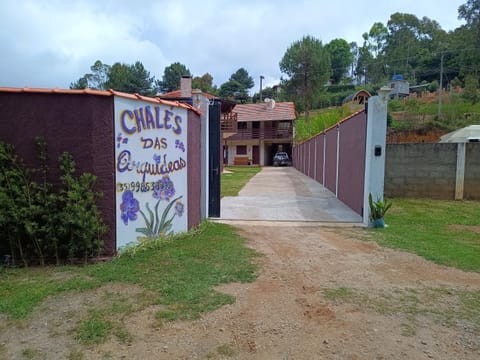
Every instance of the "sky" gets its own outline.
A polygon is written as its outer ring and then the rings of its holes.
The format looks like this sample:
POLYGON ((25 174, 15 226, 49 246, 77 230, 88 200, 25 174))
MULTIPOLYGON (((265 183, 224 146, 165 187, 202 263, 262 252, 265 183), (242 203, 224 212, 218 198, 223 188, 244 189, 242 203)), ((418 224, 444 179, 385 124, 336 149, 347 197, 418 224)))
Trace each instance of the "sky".
POLYGON ((245 68, 255 81, 254 93, 259 91, 259 76, 264 76, 263 87, 277 84, 281 76, 279 64, 288 47, 306 35, 314 36, 325 44, 338 37, 362 45, 362 34, 368 31, 375 22, 387 23, 391 14, 396 12, 413 14, 420 18, 425 16, 438 22, 444 30, 451 31, 465 23, 458 19, 458 7, 467 0, 389 0, 377 1, 345 0, 136 0, 0 0, 0 87, 20 87, 65 88, 89 71, 96 59, 110 65, 119 62, 131 64, 139 60, 155 79, 161 79, 165 68, 175 62, 183 63, 195 77, 208 73, 212 74, 214 85, 220 86, 239 68, 245 68))

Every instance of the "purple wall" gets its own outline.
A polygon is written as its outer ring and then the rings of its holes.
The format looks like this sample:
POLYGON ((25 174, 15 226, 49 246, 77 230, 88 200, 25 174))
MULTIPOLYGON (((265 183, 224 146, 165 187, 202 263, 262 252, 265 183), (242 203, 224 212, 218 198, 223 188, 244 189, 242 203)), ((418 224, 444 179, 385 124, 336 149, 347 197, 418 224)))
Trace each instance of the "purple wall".
POLYGON ((337 152, 337 128, 335 127, 326 132, 326 144, 325 175, 325 182, 324 186, 328 189, 335 194, 336 192, 336 174, 337 152))
POLYGON ((325 137, 323 133, 315 138, 317 142, 317 165, 315 181, 320 182, 322 185, 324 181, 323 178, 323 171, 324 153, 324 149, 325 137))
MULTIPOLYGON (((0 91, 0 140, 15 145, 18 155, 30 166, 38 167, 38 153, 35 143, 35 137, 40 136, 46 139, 49 156, 52 182, 57 180, 60 173, 57 159, 65 150, 73 155, 77 168, 77 173, 90 172, 97 176, 96 190, 103 193, 103 197, 97 202, 103 218, 109 229, 104 238, 105 246, 105 255, 115 255, 116 251, 115 155, 114 112, 114 96, 105 92, 97 92, 98 94, 73 93, 68 90, 51 90, 45 89, 29 92, 20 91, 0 91)), ((193 111, 188 110, 188 223, 188 228, 198 225, 201 217, 200 212, 201 173, 200 168, 200 116, 193 111)))
POLYGON ((45 138, 49 155, 52 180, 57 179, 60 172, 58 164, 58 158, 65 150, 73 155, 77 168, 77 174, 84 172, 90 172, 97 176, 96 190, 102 192, 103 196, 98 202, 98 206, 109 229, 104 239, 105 245, 105 253, 112 256, 115 252, 115 190, 114 171, 113 96, 99 96, 82 94, 42 93, 24 93, 0 92, 0 140, 15 145, 18 154, 30 166, 38 166, 38 153, 35 143, 35 137, 40 136, 45 138))
POLYGON ((364 180, 365 160, 366 132, 367 117, 365 111, 361 111, 343 120, 336 125, 300 144, 295 145, 293 150, 294 166, 299 171, 321 183, 332 192, 337 194, 338 198, 358 214, 363 215, 364 180), (337 148, 338 150, 338 190, 337 187, 337 148), (325 176, 325 184, 322 183, 325 176), (325 165, 324 162, 324 151, 325 153, 325 165))
POLYGON ((200 202, 201 188, 201 138, 200 134, 201 130, 200 116, 192 111, 188 111, 188 146, 187 150, 188 166, 187 164, 188 176, 188 226, 189 229, 199 224, 201 219, 201 206, 200 202))
POLYGON ((364 112, 356 117, 354 121, 347 121, 340 124, 339 164, 338 185, 338 198, 352 209, 359 214, 363 214, 363 200, 365 169, 366 128, 367 118, 364 112))

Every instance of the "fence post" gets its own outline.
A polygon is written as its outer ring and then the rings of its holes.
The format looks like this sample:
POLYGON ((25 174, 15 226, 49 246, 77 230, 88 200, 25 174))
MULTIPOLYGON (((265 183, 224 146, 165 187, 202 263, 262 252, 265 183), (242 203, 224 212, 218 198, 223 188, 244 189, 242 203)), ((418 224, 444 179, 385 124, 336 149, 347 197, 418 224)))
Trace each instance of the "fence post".
POLYGON ((323 135, 323 161, 322 168, 323 166, 322 173, 322 184, 325 188, 326 187, 325 183, 326 175, 325 177, 326 163, 326 142, 327 138, 326 136, 326 132, 324 132, 323 135))
POLYGON ((338 199, 338 195, 339 173, 339 163, 340 157, 339 159, 340 145, 340 127, 341 126, 337 125, 336 130, 337 130, 336 147, 336 174, 335 191, 335 195, 338 199))
POLYGON ((465 143, 457 143, 457 154, 456 173, 455 196, 455 200, 463 200, 464 194, 464 182, 465 166, 466 148, 465 143))

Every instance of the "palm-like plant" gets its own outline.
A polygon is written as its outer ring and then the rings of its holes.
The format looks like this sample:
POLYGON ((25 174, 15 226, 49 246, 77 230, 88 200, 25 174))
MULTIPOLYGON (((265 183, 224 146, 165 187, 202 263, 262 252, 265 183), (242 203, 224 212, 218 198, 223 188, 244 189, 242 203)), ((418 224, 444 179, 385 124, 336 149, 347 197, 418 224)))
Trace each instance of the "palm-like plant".
POLYGON ((382 200, 379 198, 375 201, 374 202, 371 192, 369 195, 370 218, 371 221, 375 221, 384 218, 384 216, 391 207, 393 203, 391 203, 386 200, 382 200))

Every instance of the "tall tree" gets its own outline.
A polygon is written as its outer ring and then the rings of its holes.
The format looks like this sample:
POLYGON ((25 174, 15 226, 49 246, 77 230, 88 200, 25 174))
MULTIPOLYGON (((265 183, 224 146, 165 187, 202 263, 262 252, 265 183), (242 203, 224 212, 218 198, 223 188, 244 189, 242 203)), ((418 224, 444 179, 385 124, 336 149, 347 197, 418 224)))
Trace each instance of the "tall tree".
POLYGON ((420 40, 424 36, 422 29, 420 20, 415 15, 397 12, 391 15, 387 25, 389 33, 385 50, 385 55, 390 68, 390 75, 395 74, 402 74, 412 82, 415 78, 415 70, 418 63, 418 55, 422 48, 420 40))
POLYGON ((470 45, 468 51, 463 56, 463 74, 474 74, 478 78, 480 74, 480 4, 480 0, 467 0, 467 2, 459 7, 458 12, 458 18, 467 21, 461 34, 466 42, 465 45, 470 45))
MULTIPOLYGON (((419 49, 416 55, 416 62, 412 62, 414 76, 412 80, 418 83, 425 82, 439 81, 442 56, 445 64, 453 57, 449 53, 445 53, 448 48, 448 33, 442 29, 439 23, 424 16, 420 21, 421 32, 418 39, 419 45, 419 49)), ((444 67, 444 78, 452 79, 459 73, 450 68, 444 67)))
POLYGON ((374 58, 378 58, 383 52, 385 47, 388 35, 388 30, 381 22, 375 22, 372 26, 368 33, 363 34, 363 37, 370 52, 371 51, 374 58))
POLYGON ((110 66, 106 64, 102 63, 102 61, 98 60, 90 67, 91 72, 86 74, 80 78, 75 82, 71 83, 70 88, 75 89, 83 89, 88 88, 102 90, 106 90, 106 83, 108 80, 108 75, 110 70, 110 66))
POLYGON ((69 89, 84 89, 89 88, 88 80, 86 76, 85 75, 83 76, 77 80, 71 83, 69 87, 71 88, 69 89))
POLYGON ((385 48, 388 36, 388 30, 381 22, 375 22, 372 26, 368 33, 364 33, 362 36, 364 40, 363 46, 359 50, 359 59, 357 63, 357 72, 363 79, 365 83, 379 83, 385 80, 385 48))
POLYGON ((109 88, 119 91, 130 93, 136 93, 147 96, 151 96, 155 95, 154 82, 154 77, 150 77, 150 73, 146 70, 141 62, 137 61, 135 64, 131 65, 120 63, 118 62, 111 66, 108 76, 108 80, 105 85, 109 88))
POLYGON ((241 68, 231 75, 229 81, 235 81, 239 83, 242 87, 242 88, 248 92, 248 90, 252 88, 254 85, 254 81, 253 79, 244 68, 241 68))
POLYGON ((353 55, 349 43, 343 39, 335 39, 325 45, 326 50, 329 52, 331 60, 332 74, 332 78, 333 82, 337 84, 340 83, 347 73, 353 61, 353 55))
POLYGON ((243 84, 235 80, 229 80, 221 85, 219 89, 218 94, 221 98, 231 99, 241 103, 245 103, 249 101, 249 97, 248 92, 245 88, 243 84))
POLYGON ((249 91, 254 85, 254 81, 253 79, 244 68, 239 68, 236 72, 232 74, 227 82, 222 84, 219 89, 218 93, 220 97, 225 98, 231 99, 241 103, 250 102, 249 91))
POLYGON ((154 82, 155 80, 139 61, 131 65, 118 62, 111 66, 103 63, 98 59, 90 68, 92 72, 86 74, 75 82, 71 83, 70 89, 80 89, 89 88, 101 90, 112 89, 119 91, 130 93, 137 93, 142 95, 151 96, 155 95, 154 82))
POLYGON ((156 82, 157 87, 163 92, 169 92, 177 90, 180 88, 181 76, 191 76, 190 70, 184 65, 178 62, 176 62, 166 67, 165 67, 163 76, 161 81, 156 82))
POLYGON ((292 100, 296 100, 300 108, 304 110, 306 121, 309 121, 309 113, 314 103, 318 98, 330 76, 331 62, 328 52, 319 40, 311 36, 305 36, 300 40, 295 42, 288 48, 279 64, 281 72, 286 74, 287 78, 282 80, 283 86, 288 98, 292 100))
POLYGON ((216 87, 213 84, 213 78, 211 74, 207 73, 205 73, 205 74, 199 77, 198 76, 193 78, 192 81, 192 88, 201 90, 204 92, 209 93, 213 95, 215 95, 217 91, 216 87))
POLYGON ((467 2, 459 7, 458 11, 458 15, 459 19, 464 19, 469 27, 476 28, 480 30, 480 0, 467 0, 467 2))
POLYGON ((355 84, 359 84, 360 80, 356 71, 359 58, 359 48, 357 43, 356 42, 352 42, 348 45, 350 45, 350 51, 352 56, 351 71, 352 76, 354 83, 355 84))

